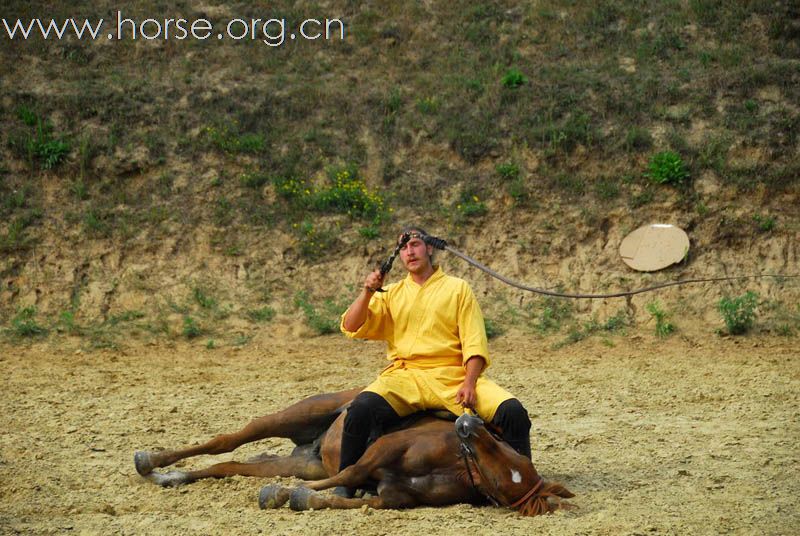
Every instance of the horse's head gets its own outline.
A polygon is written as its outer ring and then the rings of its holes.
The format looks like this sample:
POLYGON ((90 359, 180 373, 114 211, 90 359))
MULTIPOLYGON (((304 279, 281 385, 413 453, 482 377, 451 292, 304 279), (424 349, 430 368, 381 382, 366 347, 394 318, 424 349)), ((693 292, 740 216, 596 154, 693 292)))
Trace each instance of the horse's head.
POLYGON ((537 472, 530 459, 518 453, 506 443, 495 438, 486 428, 480 418, 465 413, 455 421, 456 432, 460 440, 468 472, 474 484, 482 493, 495 502, 519 511, 523 515, 531 516, 551 512, 559 507, 561 498, 570 498, 575 496, 559 483, 547 483, 537 472))

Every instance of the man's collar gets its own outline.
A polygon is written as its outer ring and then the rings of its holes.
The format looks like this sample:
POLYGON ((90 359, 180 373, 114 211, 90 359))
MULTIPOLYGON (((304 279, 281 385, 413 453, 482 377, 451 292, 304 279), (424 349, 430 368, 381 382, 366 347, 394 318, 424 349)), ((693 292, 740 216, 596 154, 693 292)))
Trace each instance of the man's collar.
POLYGON ((427 285, 432 281, 437 280, 445 275, 443 271, 439 265, 434 265, 434 271, 424 283, 423 285, 419 285, 414 280, 411 273, 407 273, 406 279, 413 284, 418 286, 423 287, 427 285))

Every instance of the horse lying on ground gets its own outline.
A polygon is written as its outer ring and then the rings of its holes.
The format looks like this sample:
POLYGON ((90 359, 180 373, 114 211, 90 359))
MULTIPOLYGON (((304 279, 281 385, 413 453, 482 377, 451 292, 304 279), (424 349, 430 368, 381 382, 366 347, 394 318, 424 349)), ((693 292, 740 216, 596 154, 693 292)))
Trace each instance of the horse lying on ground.
POLYGON ((518 453, 487 430, 482 420, 466 413, 454 422, 428 416, 412 419, 375 440, 356 464, 338 473, 342 427, 346 406, 362 389, 353 390, 310 397, 283 410, 254 420, 238 432, 220 435, 203 444, 177 450, 137 451, 133 457, 138 474, 161 486, 175 486, 206 478, 218 478, 236 475, 268 477, 292 476, 311 481, 296 489, 272 485, 262 488, 259 498, 260 508, 277 508, 289 501, 291 509, 359 508, 366 504, 374 509, 407 508, 422 505, 447 505, 459 503, 484 504, 488 501, 517 510, 525 516, 551 512, 561 505, 560 499, 575 496, 561 484, 546 482, 537 472, 530 459, 518 453), (263 455, 244 463, 226 461, 201 470, 187 471, 154 472, 155 468, 165 467, 190 456, 231 452, 243 444, 268 437, 286 437, 298 445, 289 457, 263 455), (347 498, 315 492, 336 486, 377 489, 377 496, 366 495, 362 498, 347 498))

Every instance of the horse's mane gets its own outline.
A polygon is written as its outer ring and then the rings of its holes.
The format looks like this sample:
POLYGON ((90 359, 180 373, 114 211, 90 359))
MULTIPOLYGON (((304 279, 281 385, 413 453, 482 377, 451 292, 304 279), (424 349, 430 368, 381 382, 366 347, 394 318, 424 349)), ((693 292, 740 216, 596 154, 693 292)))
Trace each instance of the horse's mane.
POLYGON ((563 498, 570 498, 575 496, 562 485, 558 483, 546 483, 539 491, 532 496, 519 507, 518 512, 524 516, 535 516, 550 513, 556 510, 573 508, 576 506, 561 500, 563 498))

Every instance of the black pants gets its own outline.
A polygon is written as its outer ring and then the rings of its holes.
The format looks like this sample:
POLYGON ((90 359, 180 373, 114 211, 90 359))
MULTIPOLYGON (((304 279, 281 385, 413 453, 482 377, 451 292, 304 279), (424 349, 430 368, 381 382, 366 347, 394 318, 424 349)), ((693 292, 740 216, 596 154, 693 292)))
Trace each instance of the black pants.
MULTIPOLYGON (((358 461, 365 451, 369 438, 378 436, 386 429, 398 423, 401 419, 385 399, 378 394, 365 391, 356 396, 349 408, 345 419, 342 437, 340 471, 358 461)), ((526 411, 517 399, 509 399, 502 403, 498 408, 492 421, 502 432, 503 439, 518 452, 524 456, 531 457, 530 440, 530 430, 531 424, 526 411)))

